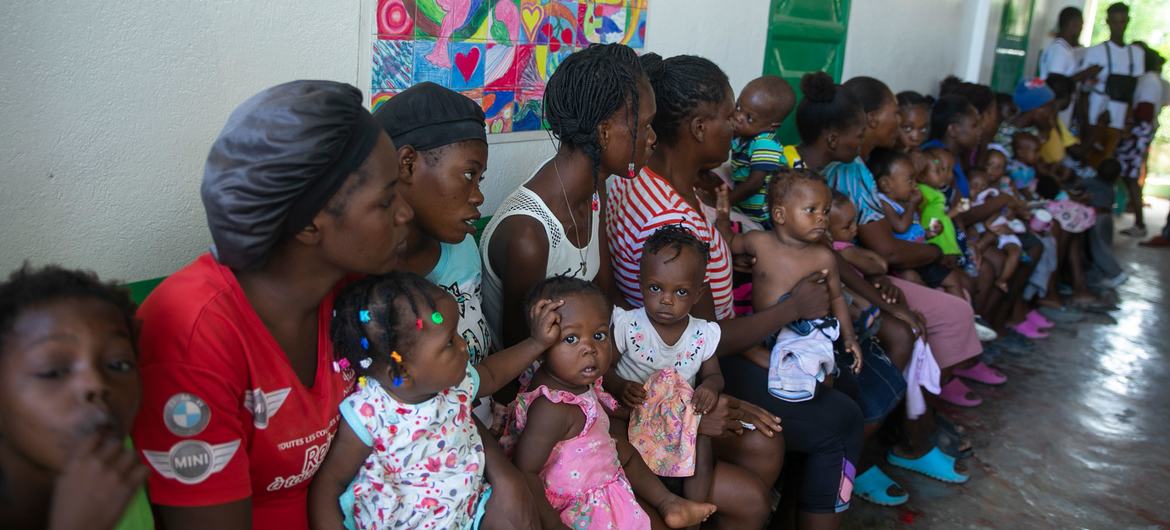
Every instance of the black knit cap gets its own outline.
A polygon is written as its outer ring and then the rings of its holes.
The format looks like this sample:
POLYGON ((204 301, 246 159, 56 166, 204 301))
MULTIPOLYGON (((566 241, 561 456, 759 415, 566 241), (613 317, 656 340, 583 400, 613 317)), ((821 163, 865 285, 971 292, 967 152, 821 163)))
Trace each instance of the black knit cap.
POLYGON ((461 94, 431 82, 424 82, 413 86, 390 99, 375 111, 374 117, 398 147, 409 145, 419 152, 467 140, 481 140, 486 142, 485 115, 479 104, 461 94))
POLYGON ((346 180, 370 155, 383 131, 363 105, 362 92, 351 85, 330 81, 300 80, 271 87, 248 99, 233 112, 212 147, 206 161, 201 193, 214 246, 213 252, 219 262, 234 269, 254 269, 262 266, 277 243, 304 229, 346 180))

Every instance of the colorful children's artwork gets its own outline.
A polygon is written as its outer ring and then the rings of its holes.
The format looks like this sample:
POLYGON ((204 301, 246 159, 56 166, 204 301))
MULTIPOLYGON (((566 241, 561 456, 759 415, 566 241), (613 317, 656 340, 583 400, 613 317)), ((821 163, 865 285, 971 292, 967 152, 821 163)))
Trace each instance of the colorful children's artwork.
POLYGON ((638 49, 644 46, 647 0, 377 0, 374 26, 376 34, 372 52, 371 107, 375 109, 396 94, 416 83, 431 81, 460 92, 480 103, 484 109, 490 133, 536 130, 544 128, 542 105, 544 89, 548 79, 565 58, 578 49, 597 43, 622 43, 638 49))

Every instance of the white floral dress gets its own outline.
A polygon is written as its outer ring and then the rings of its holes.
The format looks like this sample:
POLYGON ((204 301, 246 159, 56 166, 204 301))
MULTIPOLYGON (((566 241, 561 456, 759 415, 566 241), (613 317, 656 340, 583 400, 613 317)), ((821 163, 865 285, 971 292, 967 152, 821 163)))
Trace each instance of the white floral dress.
POLYGON ((479 386, 478 373, 469 365, 464 379, 457 385, 441 392, 428 401, 416 404, 401 403, 392 397, 373 379, 344 400, 340 408, 343 418, 358 436, 373 449, 340 502, 348 524, 351 514, 353 527, 360 529, 465 529, 473 526, 484 485, 484 458, 483 444, 471 415, 471 407, 479 386))

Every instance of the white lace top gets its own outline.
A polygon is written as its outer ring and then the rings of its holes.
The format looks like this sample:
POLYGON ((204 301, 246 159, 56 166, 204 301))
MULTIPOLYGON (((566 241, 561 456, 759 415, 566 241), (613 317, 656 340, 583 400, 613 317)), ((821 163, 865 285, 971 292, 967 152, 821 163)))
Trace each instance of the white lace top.
MULTIPOLYGON (((483 231, 480 248, 483 264, 483 309, 492 335, 502 341, 502 285, 498 274, 490 263, 489 250, 495 229, 507 218, 517 215, 532 217, 544 227, 548 243, 548 260, 546 264, 544 278, 560 275, 568 275, 591 281, 596 277, 600 266, 600 256, 598 238, 599 215, 598 198, 594 195, 594 205, 589 226, 589 242, 586 248, 580 249, 572 244, 567 237, 564 228, 540 197, 536 193, 521 185, 503 201, 483 231)), ((548 161, 538 167, 543 167, 548 161)))

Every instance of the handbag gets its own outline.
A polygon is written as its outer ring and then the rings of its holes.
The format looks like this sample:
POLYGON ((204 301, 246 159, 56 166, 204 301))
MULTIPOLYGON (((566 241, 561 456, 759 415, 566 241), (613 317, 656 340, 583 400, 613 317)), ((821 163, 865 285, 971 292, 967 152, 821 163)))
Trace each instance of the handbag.
POLYGON ((1107 44, 1106 50, 1108 65, 1108 75, 1105 82, 1105 94, 1113 101, 1122 102, 1127 104, 1132 103, 1137 83, 1137 77, 1133 75, 1134 63, 1132 51, 1132 45, 1128 45, 1127 48, 1129 59, 1129 67, 1130 75, 1114 74, 1112 68, 1112 54, 1107 44))

